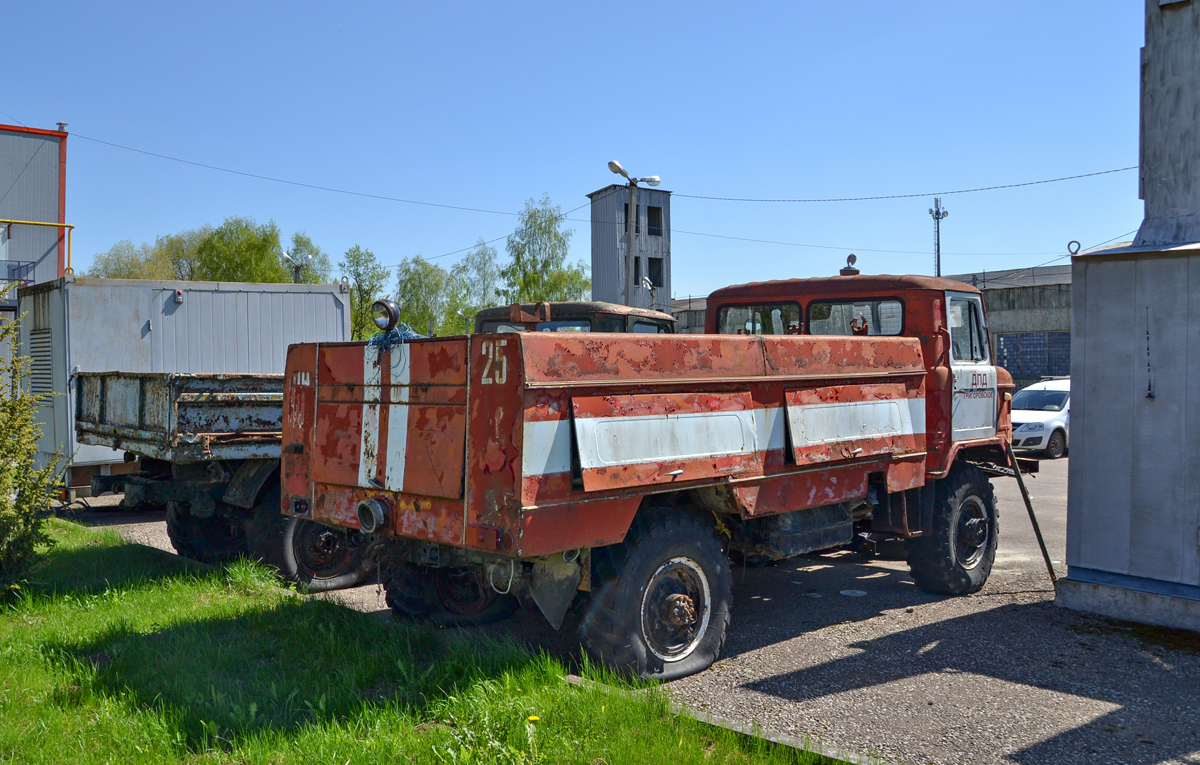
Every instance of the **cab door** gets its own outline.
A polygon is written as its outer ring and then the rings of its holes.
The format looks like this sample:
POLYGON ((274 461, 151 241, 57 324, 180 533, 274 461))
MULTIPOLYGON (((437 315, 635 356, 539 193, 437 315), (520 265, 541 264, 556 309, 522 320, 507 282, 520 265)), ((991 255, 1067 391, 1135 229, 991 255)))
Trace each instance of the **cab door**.
POLYGON ((996 433, 998 411, 997 400, 997 373, 991 357, 981 298, 979 294, 947 292, 947 314, 951 343, 951 366, 954 383, 951 420, 953 441, 961 441, 993 437, 996 433))

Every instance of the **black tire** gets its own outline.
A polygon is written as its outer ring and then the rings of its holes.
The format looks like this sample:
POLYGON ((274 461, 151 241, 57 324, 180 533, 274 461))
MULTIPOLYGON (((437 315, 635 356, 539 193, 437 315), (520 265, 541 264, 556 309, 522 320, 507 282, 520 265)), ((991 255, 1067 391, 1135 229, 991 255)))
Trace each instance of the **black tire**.
POLYGON ((432 616, 435 623, 447 627, 483 625, 501 620, 513 614, 520 605, 516 596, 498 594, 487 580, 486 570, 481 566, 468 567, 434 569, 431 576, 439 608, 432 616))
POLYGON ((514 596, 497 594, 487 581, 486 572, 481 566, 431 569, 404 562, 394 562, 384 567, 383 585, 387 603, 395 616, 404 619, 433 624, 442 627, 469 627, 492 623, 508 617, 519 607, 519 601, 514 596))
POLYGON ((1066 437, 1062 430, 1055 430, 1050 436, 1043 456, 1049 459, 1058 459, 1064 456, 1066 452, 1066 437))
POLYGON ((960 463, 954 466, 947 477, 938 481, 935 489, 932 530, 910 542, 908 561, 912 577, 921 589, 937 594, 964 595, 979 591, 985 584, 992 568, 998 543, 999 523, 998 508, 991 483, 982 471, 972 466, 960 463))
POLYGON ((168 535, 175 549, 180 555, 206 563, 219 563, 246 554, 248 549, 245 531, 241 522, 222 513, 219 505, 213 515, 207 518, 195 518, 184 505, 171 501, 167 506, 166 524, 168 535))
POLYGON ((732 608, 732 590, 729 560, 710 525, 697 515, 674 508, 641 513, 623 543, 593 551, 599 583, 588 605, 580 630, 585 647, 594 658, 613 669, 633 672, 645 678, 671 680, 705 670, 718 658, 724 642, 732 608))
POLYGON ((352 532, 327 527, 309 520, 280 514, 280 492, 276 487, 255 507, 247 528, 249 551, 254 557, 278 570, 283 579, 294 582, 307 592, 323 592, 352 587, 366 580, 374 569, 374 564, 365 554, 365 545, 359 543, 352 532))

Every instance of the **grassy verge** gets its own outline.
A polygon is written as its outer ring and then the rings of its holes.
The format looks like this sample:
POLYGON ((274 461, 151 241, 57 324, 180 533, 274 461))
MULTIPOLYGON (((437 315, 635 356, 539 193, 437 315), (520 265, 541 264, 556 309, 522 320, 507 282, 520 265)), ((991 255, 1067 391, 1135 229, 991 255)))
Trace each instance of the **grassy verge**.
MULTIPOLYGON (((58 542, 18 598, 0 611, 0 760, 31 762, 479 762, 679 763, 698 762, 818 762, 822 760, 670 715, 666 695, 654 689, 630 698, 603 686, 575 687, 562 682, 563 667, 554 660, 475 632, 438 631, 388 623, 334 604, 284 591, 262 568, 242 562, 211 571, 124 541, 112 533, 54 520, 51 532, 58 542)), ((614 685, 621 682, 593 671, 591 677, 614 685)))

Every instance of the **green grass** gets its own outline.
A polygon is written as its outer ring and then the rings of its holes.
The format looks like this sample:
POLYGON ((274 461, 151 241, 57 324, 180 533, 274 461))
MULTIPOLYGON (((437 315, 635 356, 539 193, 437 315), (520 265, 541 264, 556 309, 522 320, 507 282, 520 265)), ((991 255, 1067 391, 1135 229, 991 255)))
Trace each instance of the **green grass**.
POLYGON ((15 600, 0 609, 0 760, 24 762, 340 762, 566 763, 821 762, 818 758, 671 715, 665 693, 653 687, 632 695, 611 688, 629 684, 591 669, 588 676, 604 683, 579 688, 562 682, 562 664, 479 632, 440 631, 396 624, 282 589, 264 569, 244 561, 208 571, 142 546, 126 544, 114 533, 54 520, 50 529, 57 543, 15 600))

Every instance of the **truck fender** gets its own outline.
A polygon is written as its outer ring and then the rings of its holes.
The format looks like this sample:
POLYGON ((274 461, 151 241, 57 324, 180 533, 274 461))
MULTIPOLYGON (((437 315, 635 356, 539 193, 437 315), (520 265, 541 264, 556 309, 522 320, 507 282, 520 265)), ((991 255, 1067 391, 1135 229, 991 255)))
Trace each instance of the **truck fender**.
POLYGON ((260 491, 272 474, 278 473, 280 463, 279 459, 249 459, 242 462, 235 473, 224 494, 223 501, 227 504, 246 509, 252 508, 255 504, 260 491))

